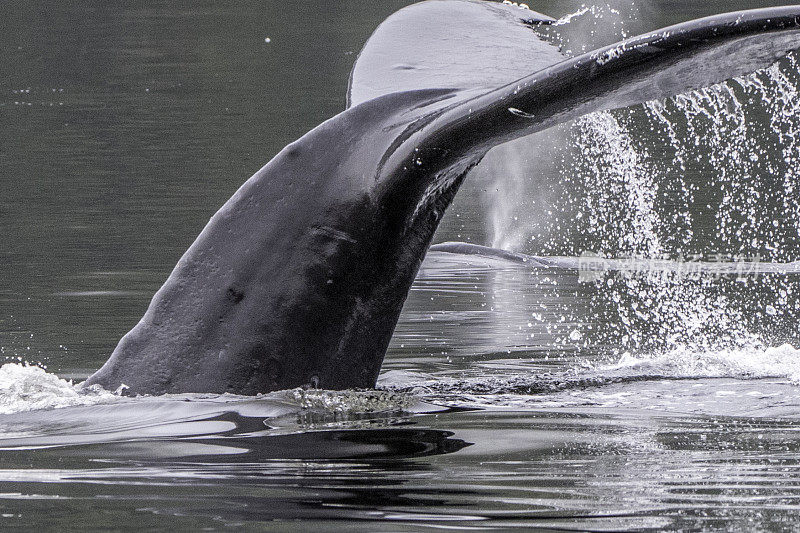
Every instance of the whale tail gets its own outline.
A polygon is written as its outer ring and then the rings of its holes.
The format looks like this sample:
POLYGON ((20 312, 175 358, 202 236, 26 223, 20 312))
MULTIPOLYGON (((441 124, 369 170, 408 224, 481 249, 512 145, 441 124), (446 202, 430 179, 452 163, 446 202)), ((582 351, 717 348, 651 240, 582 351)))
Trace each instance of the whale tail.
POLYGON ((85 382, 114 390, 124 383, 132 394, 176 392, 227 392, 251 394, 306 385, 335 389, 374 386, 387 347, 406 296, 442 216, 469 170, 494 146, 594 111, 616 108, 665 97, 755 71, 771 64, 800 46, 800 6, 763 9, 717 16, 677 25, 568 59, 536 35, 534 28, 553 19, 517 6, 478 0, 430 0, 403 9, 386 20, 367 42, 352 71, 347 109, 288 146, 244 184, 210 221, 153 299, 144 317, 120 342, 108 362, 85 382))
POLYGON ((425 109, 425 127, 419 127, 402 143, 406 149, 392 155, 396 161, 424 150, 447 152, 443 159, 448 165, 461 156, 472 154, 592 112, 620 108, 675 95, 755 72, 772 64, 800 47, 800 6, 758 9, 708 17, 665 28, 567 59, 532 30, 553 20, 523 7, 482 0, 430 0, 398 11, 378 28, 362 50, 351 75, 348 103, 355 104, 398 91, 451 89, 454 95, 436 112, 425 109))

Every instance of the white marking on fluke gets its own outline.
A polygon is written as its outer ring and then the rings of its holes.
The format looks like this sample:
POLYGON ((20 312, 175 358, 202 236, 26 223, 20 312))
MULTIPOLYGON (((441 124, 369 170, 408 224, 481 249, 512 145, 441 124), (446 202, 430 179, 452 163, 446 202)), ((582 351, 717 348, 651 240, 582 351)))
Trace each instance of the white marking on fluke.
POLYGON ((508 110, 511 114, 524 118, 532 119, 535 118, 535 115, 525 112, 517 108, 511 107, 509 107, 508 110))

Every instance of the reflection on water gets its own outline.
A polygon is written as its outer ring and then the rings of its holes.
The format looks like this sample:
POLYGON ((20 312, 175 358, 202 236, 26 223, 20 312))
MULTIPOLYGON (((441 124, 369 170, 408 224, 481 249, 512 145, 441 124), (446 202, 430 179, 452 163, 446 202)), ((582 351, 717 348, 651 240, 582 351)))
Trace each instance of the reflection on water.
POLYGON ((74 514, 99 527, 123 516, 135 515, 138 526, 164 524, 218 527, 298 519, 325 521, 324 529, 413 530, 441 525, 516 528, 542 527, 615 530, 622 528, 725 528, 733 524, 770 528, 789 526, 797 515, 799 480, 797 420, 631 412, 607 412, 586 408, 574 411, 469 411, 377 421, 373 429, 338 429, 256 437, 246 435, 256 429, 239 419, 235 429, 218 425, 235 419, 226 415, 206 421, 210 431, 224 430, 213 438, 168 438, 90 447, 3 452, 3 513, 29 524, 45 523, 40 510, 49 518, 74 514))
MULTIPOLYGON (((751 80, 632 111, 597 115, 493 153, 464 186, 436 239, 496 243, 532 253, 572 255, 559 269, 495 257, 431 252, 415 283, 390 348, 377 391, 289 391, 258 397, 186 395, 130 399, 99 391, 78 391, 67 379, 81 380, 104 361, 121 335, 133 325, 176 261, 212 214, 245 179, 282 147, 343 108, 349 67, 372 28, 409 0, 379 2, 198 2, 189 7, 165 2, 55 4, 12 0, 0 4, 4 32, 0 32, 0 223, 0 362, 20 363, 0 370, 0 527, 26 529, 224 529, 415 531, 426 529, 791 529, 800 510, 800 388, 799 275, 783 267, 762 267, 744 278, 714 275, 657 277, 631 275, 618 265, 589 282, 579 279, 577 256, 589 248, 616 256, 658 252, 674 262, 678 255, 764 252, 766 260, 797 260, 796 146, 796 61, 751 80), (51 373, 24 366, 24 361, 45 363, 51 373)), ((623 35, 725 10, 781 4, 757 0, 698 2, 652 0, 636 2, 541 2, 532 8, 557 16, 581 12, 551 36, 570 52, 612 41, 623 35)))

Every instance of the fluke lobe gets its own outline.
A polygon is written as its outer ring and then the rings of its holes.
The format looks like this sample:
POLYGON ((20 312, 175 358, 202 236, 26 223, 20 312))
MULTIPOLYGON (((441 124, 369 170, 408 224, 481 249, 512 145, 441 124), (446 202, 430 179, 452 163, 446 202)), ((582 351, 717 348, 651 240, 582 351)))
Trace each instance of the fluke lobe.
POLYGON ((178 263, 138 324, 122 338, 109 360, 84 383, 114 390, 124 384, 132 394, 199 392, 253 394, 308 385, 330 389, 373 387, 401 308, 439 222, 466 175, 491 147, 594 111, 622 107, 699 88, 768 66, 800 46, 800 6, 753 10, 692 21, 635 38, 570 59, 538 38, 533 28, 552 19, 520 7, 479 0, 429 0, 401 10, 382 23, 364 47, 352 71, 347 110, 318 126, 282 151, 252 177, 218 211, 178 263))

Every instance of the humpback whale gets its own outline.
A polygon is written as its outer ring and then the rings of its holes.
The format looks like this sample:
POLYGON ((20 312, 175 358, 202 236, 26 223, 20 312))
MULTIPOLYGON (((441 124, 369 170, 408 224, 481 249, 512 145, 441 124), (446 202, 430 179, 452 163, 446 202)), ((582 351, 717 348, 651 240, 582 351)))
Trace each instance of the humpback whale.
POLYGON ((669 27, 574 57, 566 57, 535 33, 536 26, 553 22, 551 18, 520 6, 486 0, 428 0, 397 11, 377 28, 363 48, 352 70, 345 110, 291 143, 250 178, 212 218, 153 298, 141 321, 121 339, 108 361, 84 383, 114 390, 124 385, 130 395, 193 392, 253 394, 304 386, 336 389, 373 387, 404 301, 443 214, 469 172, 492 147, 595 111, 619 108, 707 86, 769 66, 800 46, 800 6, 761 9, 714 16, 669 27))

